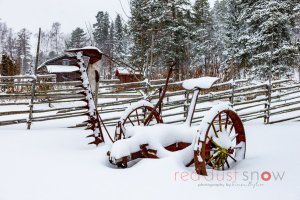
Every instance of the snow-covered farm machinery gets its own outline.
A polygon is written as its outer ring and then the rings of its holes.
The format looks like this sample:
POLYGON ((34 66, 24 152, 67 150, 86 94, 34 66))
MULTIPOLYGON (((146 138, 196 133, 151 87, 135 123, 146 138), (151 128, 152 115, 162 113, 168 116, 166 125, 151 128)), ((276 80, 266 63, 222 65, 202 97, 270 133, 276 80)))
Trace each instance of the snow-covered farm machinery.
POLYGON ((169 80, 172 70, 172 66, 170 67, 166 83, 155 106, 147 100, 142 100, 129 106, 122 114, 116 126, 114 140, 110 135, 98 112, 94 102, 92 90, 88 78, 86 65, 83 56, 88 57, 91 65, 101 59, 102 53, 97 49, 92 47, 86 48, 68 50, 75 54, 78 61, 78 65, 83 89, 82 93, 86 98, 82 100, 87 102, 88 116, 88 129, 92 130, 93 134, 89 136, 95 139, 91 144, 99 144, 105 141, 104 133, 106 132, 112 143, 108 155, 110 163, 119 167, 124 168, 128 167, 131 161, 141 158, 156 158, 173 157, 178 160, 186 166, 194 165, 197 173, 201 175, 207 175, 206 168, 210 167, 214 169, 221 170, 227 169, 235 165, 235 163, 245 158, 246 146, 246 142, 245 131, 241 119, 233 109, 229 103, 220 103, 212 107, 201 121, 200 125, 192 126, 192 122, 198 96, 201 90, 211 88, 218 78, 210 77, 203 77, 184 81, 182 85, 186 90, 193 90, 193 96, 189 106, 188 114, 183 124, 164 124, 161 115, 161 107, 168 85, 169 80))

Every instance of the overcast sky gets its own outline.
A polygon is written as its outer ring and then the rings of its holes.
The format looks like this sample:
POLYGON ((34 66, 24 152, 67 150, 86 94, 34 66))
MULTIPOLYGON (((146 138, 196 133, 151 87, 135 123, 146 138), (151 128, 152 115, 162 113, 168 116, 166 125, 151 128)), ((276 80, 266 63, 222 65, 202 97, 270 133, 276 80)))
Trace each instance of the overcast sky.
MULTIPOLYGON (((120 1, 122 2, 125 12, 129 14, 129 6, 128 4, 129 0, 0 0, 0 16, 1 22, 6 22, 8 26, 17 31, 25 27, 33 32, 38 32, 38 27, 40 27, 44 30, 49 30, 53 22, 59 21, 62 25, 62 32, 69 33, 79 26, 85 29, 85 23, 89 23, 93 24, 95 21, 95 17, 98 11, 108 11, 113 18, 116 16, 116 13, 120 13, 126 21, 126 17, 123 11, 120 1)), ((216 0, 209 0, 211 4, 216 0)))

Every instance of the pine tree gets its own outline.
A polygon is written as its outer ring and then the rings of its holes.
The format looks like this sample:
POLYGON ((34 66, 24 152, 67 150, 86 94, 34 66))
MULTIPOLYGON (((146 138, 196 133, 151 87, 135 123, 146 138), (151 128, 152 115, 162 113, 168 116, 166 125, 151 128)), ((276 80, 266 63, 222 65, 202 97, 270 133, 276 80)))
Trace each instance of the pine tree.
MULTIPOLYGON (((113 59, 114 59, 115 51, 115 29, 114 24, 112 21, 110 25, 109 35, 107 40, 105 44, 106 44, 107 47, 106 48, 108 52, 108 55, 113 59)), ((109 59, 107 60, 108 70, 108 79, 111 79, 112 77, 113 70, 114 66, 114 64, 111 59, 109 59)))
POLYGON ((147 33, 150 28, 149 22, 150 12, 149 8, 150 0, 132 0, 130 3, 131 14, 131 18, 129 24, 129 26, 133 44, 131 48, 131 53, 130 62, 131 62, 133 67, 134 67, 139 71, 144 72, 147 59, 146 60, 148 49, 150 49, 150 42, 149 37, 147 33))
POLYGON ((225 12, 222 13, 224 26, 223 34, 225 61, 222 67, 223 72, 227 79, 236 78, 240 78, 240 72, 242 72, 242 69, 240 64, 239 49, 240 49, 239 44, 239 37, 241 30, 241 25, 239 22, 239 18, 241 10, 240 9, 239 5, 236 0, 226 0, 225 3, 225 12))
POLYGON ((66 42, 66 45, 68 49, 73 48, 81 48, 85 46, 86 46, 86 34, 83 29, 82 29, 78 27, 73 31, 72 31, 70 40, 66 42))
POLYGON ((9 56, 5 54, 3 54, 2 57, 0 65, 0 75, 3 76, 11 76, 18 75, 20 72, 18 67, 17 66, 9 56))
POLYGON ((114 51, 115 56, 117 59, 121 59, 124 60, 125 55, 124 46, 124 35, 123 26, 120 15, 118 14, 115 20, 115 27, 114 38, 115 36, 114 51))
POLYGON ((173 0, 168 2, 161 0, 145 0, 141 1, 136 0, 131 2, 131 10, 132 18, 130 23, 130 27, 133 35, 132 60, 135 66, 139 66, 139 69, 143 72, 147 71, 148 65, 153 74, 159 74, 154 71, 160 71, 166 68, 167 61, 172 60, 176 61, 179 72, 177 74, 179 79, 179 75, 184 75, 189 67, 189 49, 191 25, 190 16, 190 2, 187 0, 173 0))
POLYGON ((209 4, 208 0, 196 0, 194 5, 193 6, 193 14, 194 12, 193 18, 194 26, 193 30, 194 34, 193 41, 193 63, 197 68, 200 67, 204 73, 204 74, 208 74, 209 65, 212 59, 211 52, 213 46, 213 42, 212 39, 213 35, 212 29, 213 27, 209 4))
POLYGON ((273 78, 288 77, 290 76, 295 54, 295 49, 291 42, 290 32, 291 26, 290 16, 292 12, 289 2, 276 0, 266 1, 261 0, 251 4, 252 8, 251 16, 246 20, 247 28, 247 36, 244 35, 244 47, 243 51, 248 53, 252 57, 248 60, 252 66, 252 75, 257 78, 266 79, 270 68, 270 64, 272 63, 272 72, 273 78))
POLYGON ((106 44, 109 36, 109 31, 110 23, 109 16, 108 12, 99 11, 96 16, 96 18, 97 22, 93 25, 94 29, 94 37, 96 44, 96 46, 104 52, 107 53, 108 48, 106 44))

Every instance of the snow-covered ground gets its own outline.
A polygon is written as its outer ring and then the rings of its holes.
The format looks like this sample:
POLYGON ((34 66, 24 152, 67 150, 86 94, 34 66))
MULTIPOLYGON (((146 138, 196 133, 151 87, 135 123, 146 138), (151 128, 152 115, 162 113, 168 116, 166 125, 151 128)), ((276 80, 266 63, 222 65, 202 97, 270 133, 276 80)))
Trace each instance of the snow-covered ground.
MULTIPOLYGON (((272 125, 263 125, 261 120, 245 123, 247 138, 247 148, 246 159, 238 164, 235 168, 225 171, 217 171, 209 170, 209 177, 195 175, 193 167, 187 168, 174 160, 167 158, 157 160, 149 159, 143 159, 129 169, 116 169, 109 164, 106 154, 110 145, 104 145, 97 147, 87 145, 89 140, 84 137, 91 132, 80 129, 70 129, 66 127, 82 122, 82 117, 69 119, 36 123, 32 126, 32 130, 28 131, 25 124, 4 127, 0 127, 0 200, 79 200, 86 199, 90 200, 99 199, 141 199, 145 200, 168 199, 258 199, 300 199, 300 172, 299 168, 300 164, 299 154, 300 134, 299 135, 300 122, 296 121, 272 125), (265 175, 266 181, 262 179, 261 175, 265 175)), ((114 127, 109 127, 113 133, 114 127)))

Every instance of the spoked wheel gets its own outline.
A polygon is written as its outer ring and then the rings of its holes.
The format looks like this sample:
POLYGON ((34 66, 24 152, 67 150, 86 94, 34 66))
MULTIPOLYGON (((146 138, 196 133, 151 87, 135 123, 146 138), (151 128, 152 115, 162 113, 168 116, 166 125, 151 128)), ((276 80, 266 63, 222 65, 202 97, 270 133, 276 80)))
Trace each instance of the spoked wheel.
POLYGON ((214 169, 221 170, 227 169, 233 166, 237 162, 245 158, 246 146, 246 140, 244 128, 241 120, 237 114, 233 110, 229 109, 220 111, 211 121, 203 122, 208 124, 206 130, 199 134, 205 134, 205 136, 200 136, 197 144, 198 150, 196 150, 194 155, 195 165, 197 173, 203 175, 207 175, 206 167, 210 167, 214 169))
POLYGON ((150 102, 144 101, 139 102, 141 103, 134 104, 125 110, 122 116, 117 125, 115 133, 115 141, 118 140, 122 139, 127 138, 126 132, 126 128, 134 126, 146 126, 153 125, 158 123, 162 123, 162 119, 159 113, 155 110, 154 111, 154 107, 150 102), (152 111, 153 111, 153 115, 150 120, 146 123, 145 121, 152 111))

